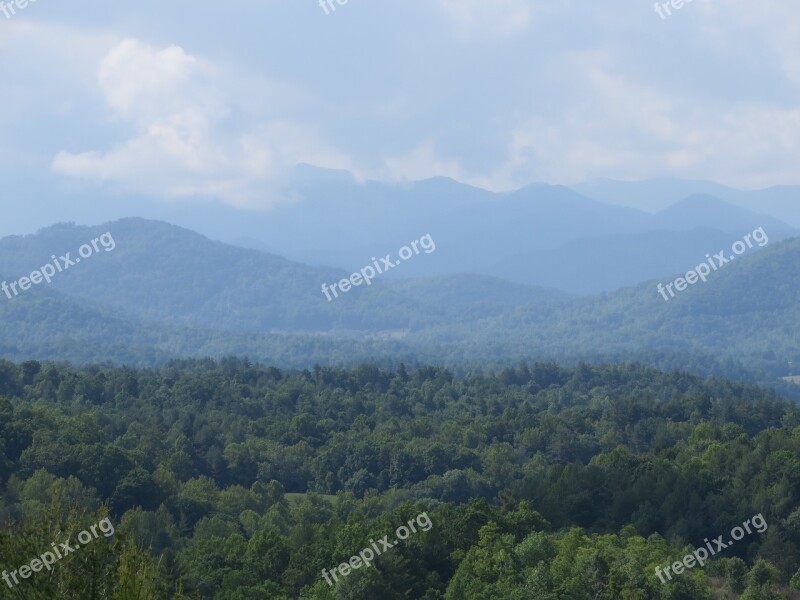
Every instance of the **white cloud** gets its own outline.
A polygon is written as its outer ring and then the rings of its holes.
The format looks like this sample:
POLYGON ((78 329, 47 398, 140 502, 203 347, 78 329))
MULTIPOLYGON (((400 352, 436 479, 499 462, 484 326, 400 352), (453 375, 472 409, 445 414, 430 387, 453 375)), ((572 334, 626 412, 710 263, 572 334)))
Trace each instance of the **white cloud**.
POLYGON ((461 181, 465 181, 466 177, 463 170, 456 160, 448 159, 443 159, 438 156, 434 144, 431 140, 423 142, 407 153, 403 155, 386 159, 384 168, 375 176, 379 179, 410 180, 419 180, 439 176, 449 177, 461 181))
MULTIPOLYGON (((350 160, 340 151, 325 142, 312 126, 276 115, 252 113, 248 93, 255 86, 265 93, 258 101, 269 104, 269 86, 238 80, 209 62, 191 55, 177 45, 159 49, 129 38, 119 43, 106 54, 98 69, 98 84, 112 113, 135 130, 133 136, 105 151, 59 152, 53 162, 53 169, 60 174, 122 185, 127 189, 163 197, 212 196, 238 206, 256 207, 266 205, 275 200, 273 186, 287 169, 301 162, 332 168, 351 168, 350 160)), ((286 100, 278 100, 275 105, 283 105, 286 100)))
MULTIPOLYGON (((800 15, 782 0, 696 1, 664 22, 647 6, 628 0, 612 10, 600 4, 536 2, 532 0, 439 0, 403 6, 403 13, 426 22, 413 37, 387 17, 382 28, 357 20, 357 13, 307 24, 307 14, 290 3, 276 12, 259 3, 269 35, 237 28, 223 42, 177 31, 140 24, 128 29, 129 40, 110 27, 137 21, 93 12, 95 29, 66 25, 77 20, 49 13, 50 24, 23 19, 1 23, 0 52, 15 59, 3 62, 0 94, 11 108, 0 119, 0 169, 15 173, 21 166, 49 164, 57 173, 167 198, 213 196, 243 207, 268 204, 287 169, 298 162, 348 170, 378 178, 415 179, 443 175, 500 191, 535 181, 570 182, 600 175, 628 179, 660 175, 712 178, 734 185, 767 185, 799 182, 795 166, 800 158, 797 92, 800 81, 800 15), (169 30, 177 37, 158 44, 140 41, 157 39, 169 30), (452 44, 453 34, 461 38, 478 44, 452 44), (225 62, 207 58, 224 51, 225 62), (294 33, 295 23, 309 25, 294 33)), ((120 5, 112 9, 131 16, 143 9, 120 5)), ((377 4, 372 10, 389 15, 398 8, 377 4)), ((216 29, 218 15, 209 14, 205 27, 216 29)))
POLYGON ((221 104, 219 94, 208 86, 213 83, 212 66, 186 53, 181 47, 173 46, 158 50, 128 38, 109 51, 101 63, 98 72, 98 83, 105 96, 108 106, 117 112, 120 116, 147 124, 167 114, 177 114, 185 110, 188 104, 201 105, 203 112, 211 112, 212 106, 221 104), (187 102, 190 93, 193 98, 191 102, 187 102))
POLYGON ((579 92, 565 98, 558 115, 533 115, 520 121, 510 137, 507 160, 491 174, 493 188, 508 188, 533 180, 568 183, 596 177, 643 178, 667 174, 690 178, 707 178, 742 187, 756 187, 796 181, 796 166, 800 160, 800 108, 779 108, 766 102, 733 101, 721 106, 702 96, 676 92, 665 86, 649 86, 622 76, 608 54, 601 52, 576 55, 562 67, 576 79, 579 92))
POLYGON ((706 11, 706 26, 716 40, 733 47, 741 46, 743 37, 760 40, 760 44, 770 49, 787 78, 800 85, 800 15, 796 6, 783 0, 760 0, 756 3, 749 0, 728 0, 722 3, 710 2, 703 7, 706 11))
POLYGON ((438 0, 438 4, 451 21, 455 24, 461 37, 469 39, 479 39, 503 37, 525 31, 529 26, 532 15, 532 0, 438 0))

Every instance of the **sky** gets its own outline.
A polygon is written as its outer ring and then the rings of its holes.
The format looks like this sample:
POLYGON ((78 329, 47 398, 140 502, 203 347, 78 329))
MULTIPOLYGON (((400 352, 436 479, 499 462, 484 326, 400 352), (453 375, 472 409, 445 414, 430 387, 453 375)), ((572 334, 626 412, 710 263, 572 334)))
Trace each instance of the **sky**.
POLYGON ((526 0, 350 0, 325 11, 316 0, 140 1, 133 3, 38 0, 8 18, 0 14, 0 95, 5 103, 0 119, 0 200, 6 223, 0 234, 23 231, 101 210, 114 215, 114 206, 219 203, 252 211, 290 200, 281 192, 292 167, 299 163, 351 171, 357 178, 398 181, 444 176, 499 192, 538 182, 569 184, 601 177, 630 180, 666 176, 709 180, 746 189, 800 183, 800 12, 787 0, 694 0, 662 19, 650 1, 526 0))

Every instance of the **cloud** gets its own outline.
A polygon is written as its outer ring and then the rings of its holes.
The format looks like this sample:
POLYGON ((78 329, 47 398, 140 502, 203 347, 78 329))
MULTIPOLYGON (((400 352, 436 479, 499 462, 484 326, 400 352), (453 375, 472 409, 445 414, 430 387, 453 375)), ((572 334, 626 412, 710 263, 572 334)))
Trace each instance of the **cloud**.
POLYGON ((798 52, 798 41, 800 37, 800 14, 793 5, 782 0, 761 0, 757 3, 747 0, 729 0, 723 3, 711 2, 702 6, 707 13, 705 26, 717 44, 727 48, 741 46, 743 38, 758 39, 760 46, 764 46, 772 52, 772 59, 780 66, 785 76, 796 84, 800 83, 800 52, 798 52))
POLYGON ((455 25, 461 37, 467 39, 488 39, 508 36, 525 31, 530 24, 532 13, 532 0, 438 0, 438 4, 445 14, 455 25))
POLYGON ((723 104, 712 102, 701 94, 680 94, 664 86, 643 84, 620 74, 611 55, 604 52, 575 54, 560 67, 575 78, 576 93, 563 97, 559 111, 553 114, 533 114, 519 122, 510 135, 507 158, 489 177, 494 188, 514 187, 532 179, 561 183, 572 183, 592 177, 643 178, 668 174, 690 178, 706 178, 746 187, 768 186, 780 181, 796 181, 796 166, 800 160, 800 108, 779 107, 765 101, 741 100, 723 104))
MULTIPOLYGON (((257 28, 236 29, 221 42, 181 33, 181 43, 145 43, 164 34, 161 29, 139 26, 135 38, 126 39, 116 29, 92 29, 22 19, 4 24, 0 50, 19 59, 4 63, 0 93, 14 109, 0 133, 4 172, 17 172, 21 165, 49 165, 56 173, 169 199, 211 196, 238 206, 264 206, 280 198, 283 176, 296 162, 347 170, 372 178, 417 179, 441 175, 500 191, 537 181, 564 183, 600 176, 630 179, 661 175, 712 178, 731 185, 752 186, 798 183, 800 54, 796 52, 800 18, 783 0, 696 1, 666 21, 660 20, 651 7, 628 0, 611 11, 605 6, 518 0, 439 0, 404 5, 402 14, 425 23, 412 37, 390 17, 378 28, 355 12, 293 31, 294 20, 307 17, 295 4, 254 5, 272 36, 257 28), (317 44, 328 49, 324 56, 310 50, 317 44), (224 62, 212 54, 224 46, 224 62)), ((392 16, 397 6, 375 4, 375 14, 392 16)), ((95 15, 113 27, 131 20, 95 15)), ((206 28, 217 28, 217 16, 209 14, 206 28)), ((126 16, 141 9, 125 7, 126 16)))
MULTIPOLYGON (((108 52, 99 65, 97 82, 111 114, 134 132, 132 136, 105 151, 59 152, 52 162, 53 171, 64 175, 120 185, 127 189, 167 198, 210 196, 240 207, 261 207, 273 202, 281 175, 297 163, 303 162, 329 168, 353 168, 346 155, 323 140, 314 127, 263 109, 271 100, 270 85, 260 85, 241 79, 177 46, 155 48, 132 38, 119 43, 108 52), (251 94, 257 88, 262 108, 254 109, 251 94)), ((286 103, 287 89, 282 89, 284 98, 274 101, 278 108, 286 103)))
POLYGON ((450 177, 460 181, 465 181, 466 175, 457 161, 450 159, 443 159, 438 156, 433 140, 428 140, 423 142, 404 155, 387 158, 383 168, 376 176, 380 179, 409 180, 420 180, 438 176, 450 177))

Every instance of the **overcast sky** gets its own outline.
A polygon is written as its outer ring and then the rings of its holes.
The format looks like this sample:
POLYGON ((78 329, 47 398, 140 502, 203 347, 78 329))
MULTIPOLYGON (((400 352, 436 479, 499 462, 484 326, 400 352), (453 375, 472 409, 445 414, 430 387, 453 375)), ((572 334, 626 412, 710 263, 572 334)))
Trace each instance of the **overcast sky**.
POLYGON ((275 202, 274 185, 296 162, 350 170, 360 177, 387 180, 446 176, 499 191, 538 181, 569 184, 597 177, 637 179, 666 175, 704 179, 747 188, 800 183, 800 12, 787 0, 695 0, 663 20, 648 0, 483 0, 351 0, 327 16, 315 0, 170 0, 130 2, 38 0, 8 20, 0 13, 0 83, 0 179, 5 182, 0 199, 5 210, 65 213, 63 190, 135 192, 156 202, 192 202, 204 197, 247 208, 275 202))

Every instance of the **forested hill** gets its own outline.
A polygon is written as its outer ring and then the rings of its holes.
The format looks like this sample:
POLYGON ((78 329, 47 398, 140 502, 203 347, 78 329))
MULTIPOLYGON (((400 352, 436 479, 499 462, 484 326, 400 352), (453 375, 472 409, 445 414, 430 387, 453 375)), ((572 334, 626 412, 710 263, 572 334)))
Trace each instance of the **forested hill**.
MULTIPOLYGON (((721 267, 705 283, 699 282, 667 301, 658 294, 655 281, 602 296, 579 298, 550 308, 534 304, 511 309, 502 315, 483 320, 460 338, 449 338, 454 343, 503 346, 523 356, 547 355, 562 358, 593 351, 615 357, 635 358, 638 352, 658 351, 684 353, 705 353, 717 360, 731 360, 776 376, 793 374, 800 362, 800 350, 797 333, 800 327, 800 239, 793 238, 721 267)), ((435 328, 420 335, 424 340, 433 342, 441 330, 435 328)), ((671 282, 675 277, 665 275, 661 282, 671 282)))
MULTIPOLYGON (((342 330, 375 331, 439 324, 452 324, 499 314, 510 307, 537 301, 552 301, 569 296, 563 293, 511 283, 487 276, 448 275, 409 283, 376 278, 371 285, 358 287, 331 303, 320 288, 351 275, 341 269, 308 266, 274 255, 216 242, 191 231, 161 222, 130 218, 91 228, 62 223, 25 237, 13 236, 0 240, 0 273, 10 282, 47 263, 56 248, 61 255, 71 250, 74 259, 80 245, 108 231, 114 240, 114 250, 101 249, 96 255, 54 277, 49 285, 36 287, 10 299, 0 294, 0 309, 7 304, 22 304, 31 297, 46 295, 52 290, 88 306, 103 308, 136 321, 219 331, 258 334, 274 332, 293 333, 312 333, 342 330), (437 300, 445 298, 451 306, 444 306, 437 300)), ((370 262, 367 256, 359 267, 370 262)))
POLYGON ((44 532, 74 531, 100 519, 104 502, 118 530, 111 541, 63 561, 82 565, 26 580, 26 589, 53 598, 102 582, 122 598, 138 585, 160 598, 391 599, 542 598, 552 600, 595 598, 713 599, 712 589, 766 599, 771 590, 799 584, 800 500, 800 409, 769 391, 720 379, 705 380, 680 372, 663 373, 639 365, 565 368, 541 363, 458 379, 443 368, 382 370, 364 365, 347 371, 328 368, 289 372, 228 358, 220 363, 187 361, 152 370, 0 362, 0 518, 17 523, 0 533, 0 563, 19 566, 51 542, 44 532), (704 567, 662 585, 654 567, 672 564, 691 549, 760 513, 770 527, 753 534, 704 567), (375 568, 356 570, 331 588, 320 575, 425 510, 433 525, 377 558, 375 568), (152 557, 128 544, 133 540, 152 551, 152 557))
MULTIPOLYGON (((339 270, 306 266, 273 255, 226 245, 171 225, 139 219, 128 219, 93 228, 59 225, 25 238, 6 238, 0 242, 0 272, 9 282, 45 262, 54 248, 72 249, 107 231, 114 232, 116 247, 57 275, 50 285, 39 285, 10 300, 0 294, 0 356, 13 360, 40 359, 155 365, 175 357, 246 356, 280 366, 352 365, 378 358, 386 365, 402 360, 473 367, 477 365, 507 366, 521 359, 570 361, 643 361, 655 366, 688 368, 693 371, 774 383, 781 377, 799 374, 800 356, 796 334, 800 324, 800 239, 794 238, 757 247, 666 302, 655 285, 674 281, 675 273, 609 294, 580 297, 478 275, 460 274, 405 280, 376 279, 370 287, 357 287, 329 303, 320 288, 347 275, 339 270)), ((700 255, 686 270, 702 261, 700 255)))

